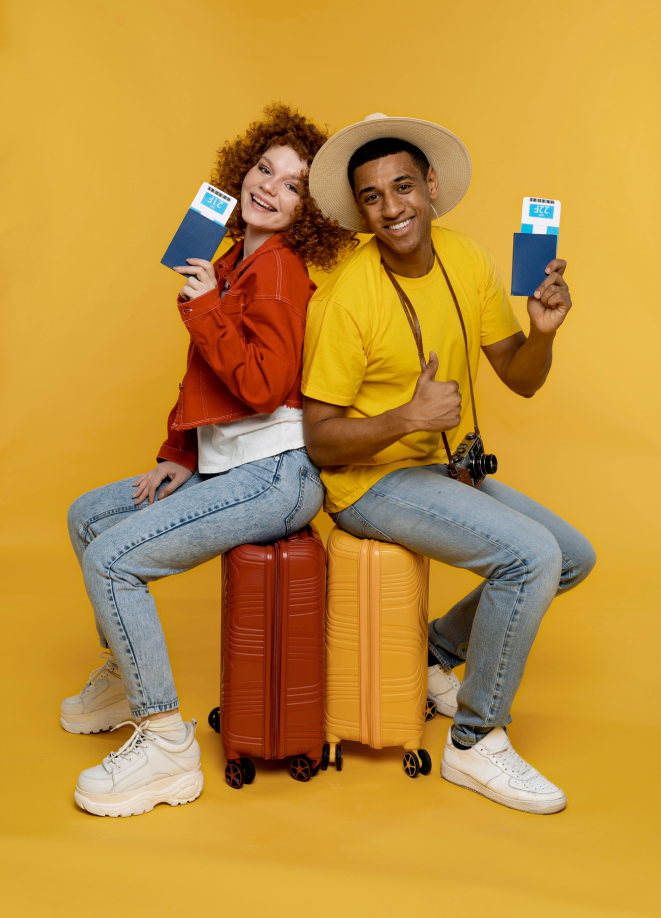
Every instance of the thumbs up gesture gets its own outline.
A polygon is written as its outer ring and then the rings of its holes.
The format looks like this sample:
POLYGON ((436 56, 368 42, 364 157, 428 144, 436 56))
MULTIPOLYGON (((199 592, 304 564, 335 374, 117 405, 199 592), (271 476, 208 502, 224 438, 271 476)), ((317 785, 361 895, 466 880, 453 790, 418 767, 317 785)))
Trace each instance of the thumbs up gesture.
POLYGON ((420 373, 414 393, 409 403, 403 407, 405 414, 412 424, 414 430, 436 432, 451 430, 459 425, 461 414, 461 397, 458 384, 455 380, 437 381, 436 376, 439 364, 438 357, 434 352, 430 352, 427 367, 420 373))

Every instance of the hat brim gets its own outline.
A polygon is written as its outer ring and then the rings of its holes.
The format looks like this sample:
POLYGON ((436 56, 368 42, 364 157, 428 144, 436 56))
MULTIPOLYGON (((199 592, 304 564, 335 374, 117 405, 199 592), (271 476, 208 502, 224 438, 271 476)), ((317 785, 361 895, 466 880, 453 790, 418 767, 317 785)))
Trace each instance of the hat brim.
POLYGON ((472 169, 470 156, 463 142, 452 132, 431 122, 407 117, 383 117, 360 122, 344 128, 331 137, 317 153, 310 168, 309 179, 310 192, 324 216, 337 221, 343 228, 356 232, 366 233, 370 231, 359 210, 348 178, 347 169, 351 157, 358 148, 372 140, 384 137, 394 137, 412 143, 424 153, 436 173, 439 184, 439 194, 433 205, 440 217, 457 205, 467 192, 471 179, 472 169))

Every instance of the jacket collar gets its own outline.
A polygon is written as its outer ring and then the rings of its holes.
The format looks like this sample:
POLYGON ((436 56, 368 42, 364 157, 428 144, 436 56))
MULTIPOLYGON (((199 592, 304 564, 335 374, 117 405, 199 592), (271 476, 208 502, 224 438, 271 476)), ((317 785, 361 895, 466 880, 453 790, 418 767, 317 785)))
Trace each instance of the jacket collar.
POLYGON ((255 260, 267 252, 284 246, 282 235, 277 233, 264 242, 251 256, 236 265, 243 248, 243 241, 239 240, 230 248, 220 260, 217 266, 219 277, 224 277, 231 287, 243 272, 250 267, 255 260))

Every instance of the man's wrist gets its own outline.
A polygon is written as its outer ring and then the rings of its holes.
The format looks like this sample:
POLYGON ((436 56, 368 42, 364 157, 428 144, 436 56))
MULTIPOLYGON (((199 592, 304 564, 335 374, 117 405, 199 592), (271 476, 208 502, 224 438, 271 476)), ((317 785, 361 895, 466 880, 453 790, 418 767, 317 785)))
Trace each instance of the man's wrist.
POLYGON ((553 330, 549 332, 543 332, 531 322, 529 336, 528 334, 528 339, 534 343, 544 344, 548 347, 552 345, 557 332, 557 330, 553 330))
POLYGON ((420 428, 406 413, 407 404, 396 408, 387 410, 384 414, 387 416, 398 434, 397 439, 401 439, 401 437, 417 432, 420 428))

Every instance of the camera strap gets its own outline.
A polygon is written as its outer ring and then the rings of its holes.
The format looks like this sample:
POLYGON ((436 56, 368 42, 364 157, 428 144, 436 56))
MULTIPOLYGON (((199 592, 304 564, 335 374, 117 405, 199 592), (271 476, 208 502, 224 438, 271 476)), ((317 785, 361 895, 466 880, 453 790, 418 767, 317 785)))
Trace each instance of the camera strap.
MULTIPOLYGON (((410 299, 400 285, 389 267, 382 258, 381 263, 398 296, 415 340, 422 371, 426 369, 426 363, 419 320, 410 299)), ((470 365, 467 335, 462 313, 455 292, 442 262, 432 243, 432 250, 450 291, 460 322, 465 349, 472 410, 475 432, 479 433, 472 375, 470 365)), ((444 447, 448 457, 448 466, 451 473, 456 469, 446 434, 443 430, 441 434, 444 447)))

